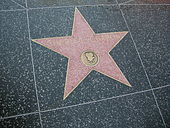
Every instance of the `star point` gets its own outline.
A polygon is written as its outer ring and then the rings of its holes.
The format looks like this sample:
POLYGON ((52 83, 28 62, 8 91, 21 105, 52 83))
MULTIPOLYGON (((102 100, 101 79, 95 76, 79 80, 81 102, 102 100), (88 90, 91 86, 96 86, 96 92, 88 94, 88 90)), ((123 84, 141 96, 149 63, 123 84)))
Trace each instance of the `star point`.
POLYGON ((64 89, 64 93, 63 100, 65 100, 78 86, 87 76, 92 70, 98 71, 99 72, 121 83, 130 87, 131 87, 131 85, 109 53, 124 37, 129 32, 125 31, 120 32, 100 33, 96 34, 93 30, 80 12, 77 8, 75 8, 74 19, 73 23, 72 34, 71 36, 59 37, 46 38, 38 39, 31 40, 43 46, 68 58, 67 72, 66 76, 66 80, 64 89))

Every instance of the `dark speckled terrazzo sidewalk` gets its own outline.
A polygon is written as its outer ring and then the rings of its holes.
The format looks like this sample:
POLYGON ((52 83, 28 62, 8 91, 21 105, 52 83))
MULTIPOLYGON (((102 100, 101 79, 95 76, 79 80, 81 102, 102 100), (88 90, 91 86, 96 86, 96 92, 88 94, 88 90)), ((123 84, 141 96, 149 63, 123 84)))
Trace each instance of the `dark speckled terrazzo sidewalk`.
POLYGON ((0 3, 0 67, 0 128, 170 128, 170 35, 170 1, 166 0, 85 0, 1 0, 0 3), (102 33, 128 31, 128 33, 120 42, 117 46, 110 51, 110 54, 132 86, 131 88, 96 71, 92 71, 64 101, 63 98, 64 88, 66 77, 68 59, 61 55, 35 43, 31 39, 36 39, 52 37, 71 36, 75 8, 76 6, 89 24, 95 33, 102 33))

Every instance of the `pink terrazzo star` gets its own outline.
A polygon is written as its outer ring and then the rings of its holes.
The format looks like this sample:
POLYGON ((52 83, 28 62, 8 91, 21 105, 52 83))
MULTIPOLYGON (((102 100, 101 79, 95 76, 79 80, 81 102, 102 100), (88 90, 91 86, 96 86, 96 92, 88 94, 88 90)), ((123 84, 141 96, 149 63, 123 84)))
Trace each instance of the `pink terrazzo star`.
POLYGON ((75 10, 73 26, 72 32, 72 36, 58 37, 35 39, 33 41, 56 52, 65 56, 69 59, 67 69, 66 81, 65 86, 64 95, 64 99, 69 96, 69 95, 80 83, 89 73, 93 70, 97 71, 122 83, 128 86, 132 86, 130 84, 123 74, 119 68, 116 63, 109 54, 109 53, 119 42, 128 32, 125 31, 121 32, 115 32, 96 34, 95 33, 82 15, 77 8, 75 10), (88 66, 83 63, 81 59, 81 54, 86 51, 93 51, 98 57, 99 61, 96 65, 92 66, 88 66))

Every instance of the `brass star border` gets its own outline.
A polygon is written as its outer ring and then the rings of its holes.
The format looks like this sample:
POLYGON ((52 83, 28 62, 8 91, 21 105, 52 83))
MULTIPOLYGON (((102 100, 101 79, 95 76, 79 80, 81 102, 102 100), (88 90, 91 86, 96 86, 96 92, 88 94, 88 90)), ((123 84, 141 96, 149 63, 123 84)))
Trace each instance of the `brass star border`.
POLYGON ((66 99, 78 86, 91 72, 93 70, 94 70, 126 85, 130 87, 131 87, 131 85, 121 71, 118 66, 109 53, 124 37, 128 32, 129 31, 102 33, 96 34, 93 30, 80 12, 77 8, 75 8, 73 26, 72 31, 72 35, 70 36, 59 37, 55 37, 36 39, 31 40, 43 46, 68 58, 67 70, 66 79, 64 90, 64 95, 63 99, 66 99), (87 51, 92 51, 91 54, 94 52, 99 59, 97 64, 89 66, 83 63, 81 58, 82 54, 87 51), (102 62, 105 61, 105 63, 102 62))

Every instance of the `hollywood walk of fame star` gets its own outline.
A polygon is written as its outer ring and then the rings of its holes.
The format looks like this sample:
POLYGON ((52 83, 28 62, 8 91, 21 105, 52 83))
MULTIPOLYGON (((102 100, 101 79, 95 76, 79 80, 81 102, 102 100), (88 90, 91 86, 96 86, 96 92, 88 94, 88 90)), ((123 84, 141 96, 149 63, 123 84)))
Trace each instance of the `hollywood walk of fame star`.
POLYGON ((31 40, 39 44, 52 50, 53 51, 65 56, 69 59, 68 62, 66 78, 64 93, 64 99, 72 92, 89 73, 93 70, 97 71, 124 84, 128 86, 132 86, 130 84, 121 71, 114 60, 112 58, 109 53, 119 42, 128 32, 127 31, 119 32, 115 32, 105 33, 95 34, 95 33, 82 15, 77 8, 75 9, 73 25, 72 34, 71 36, 59 37, 46 38, 38 39, 31 40))

